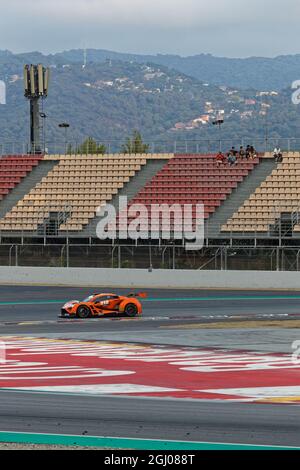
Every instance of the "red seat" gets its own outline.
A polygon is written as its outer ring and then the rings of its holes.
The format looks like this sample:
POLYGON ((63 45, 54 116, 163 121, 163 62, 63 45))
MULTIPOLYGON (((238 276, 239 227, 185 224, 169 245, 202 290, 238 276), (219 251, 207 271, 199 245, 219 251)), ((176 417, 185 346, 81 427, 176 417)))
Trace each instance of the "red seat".
POLYGON ((178 204, 182 205, 189 204, 193 204, 193 217, 196 218, 196 204, 204 203, 204 218, 209 218, 215 211, 227 198, 238 185, 249 173, 259 163, 259 159, 248 162, 243 162, 239 161, 234 167, 228 165, 218 166, 215 160, 215 155, 197 155, 190 154, 182 155, 178 154, 149 182, 145 186, 129 204, 145 204, 149 212, 152 204, 178 204))
POLYGON ((15 186, 21 182, 22 178, 26 177, 28 173, 32 171, 33 167, 37 166, 44 156, 36 156, 19 155, 8 155, 6 156, 0 157, 0 200, 12 190, 15 186))

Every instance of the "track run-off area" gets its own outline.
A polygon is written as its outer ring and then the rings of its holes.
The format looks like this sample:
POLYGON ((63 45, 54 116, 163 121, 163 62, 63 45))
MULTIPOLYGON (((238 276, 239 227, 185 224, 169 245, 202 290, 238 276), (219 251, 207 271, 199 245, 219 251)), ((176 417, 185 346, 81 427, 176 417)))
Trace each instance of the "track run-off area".
MULTIPOLYGON (((0 431, 56 435, 69 435, 166 441, 186 443, 210 443, 300 447, 300 364, 297 360, 297 340, 300 348, 300 292, 161 290, 148 290, 148 299, 143 300, 143 318, 105 318, 82 320, 59 319, 60 308, 66 300, 82 299, 91 293, 89 289, 22 286, 0 286, 0 340, 7 359, 0 364, 0 431)), ((98 292, 111 292, 110 288, 100 287, 98 292)), ((116 289, 117 293, 129 293, 123 289, 116 289)))

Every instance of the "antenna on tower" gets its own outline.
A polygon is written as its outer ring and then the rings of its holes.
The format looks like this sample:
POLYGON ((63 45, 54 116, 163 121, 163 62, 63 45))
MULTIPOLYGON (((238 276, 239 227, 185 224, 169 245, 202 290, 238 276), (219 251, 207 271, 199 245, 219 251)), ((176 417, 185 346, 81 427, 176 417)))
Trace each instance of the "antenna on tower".
POLYGON ((24 95, 30 102, 30 154, 41 154, 42 152, 40 138, 40 118, 45 113, 40 113, 39 102, 40 99, 44 99, 48 96, 49 80, 49 68, 45 68, 42 64, 34 65, 24 65, 24 95))

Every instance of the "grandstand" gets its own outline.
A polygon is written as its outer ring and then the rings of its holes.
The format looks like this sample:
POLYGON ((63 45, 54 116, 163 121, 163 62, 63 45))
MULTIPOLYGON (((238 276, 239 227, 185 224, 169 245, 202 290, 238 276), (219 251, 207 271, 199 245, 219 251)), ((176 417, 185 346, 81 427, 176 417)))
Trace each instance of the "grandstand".
MULTIPOLYGON (((253 160, 238 161, 237 166, 218 165, 213 155, 185 154, 142 154, 130 155, 120 154, 98 155, 41 155, 37 156, 19 155, 2 157, 0 161, 0 224, 1 236, 10 241, 17 237, 36 238, 54 237, 58 240, 68 238, 96 238, 97 209, 109 202, 118 209, 118 199, 120 195, 128 196, 129 208, 134 204, 142 204, 149 208, 153 204, 192 204, 203 203, 205 210, 206 243, 222 244, 228 240, 258 239, 269 240, 281 238, 299 238, 300 230, 299 208, 300 204, 300 152, 284 153, 283 163, 276 164, 271 154, 262 155, 253 160)), ((157 231, 161 232, 161 222, 157 227, 157 231)), ((172 239, 176 239, 175 227, 172 239)))
MULTIPOLYGON (((173 156, 169 154, 161 155, 135 155, 130 157, 118 154, 105 156, 91 155, 80 156, 70 155, 54 155, 41 157, 35 161, 43 164, 48 162, 52 164, 50 171, 43 175, 39 182, 32 181, 32 186, 29 191, 22 195, 16 186, 15 194, 19 195, 16 204, 11 207, 0 220, 0 230, 9 234, 43 235, 65 235, 70 232, 80 234, 96 216, 97 209, 113 199, 115 195, 139 173, 149 160, 164 162, 173 156)), ((11 172, 17 171, 19 167, 17 155, 12 161, 11 172)))
MULTIPOLYGON (((259 159, 248 161, 239 161, 237 165, 232 168, 228 165, 220 167, 216 163, 214 155, 181 154, 174 156, 136 196, 132 201, 130 205, 135 204, 142 204, 149 208, 153 204, 166 204, 170 205, 177 204, 178 205, 204 203, 204 216, 207 221, 223 203, 238 187, 259 163, 259 159)), ((193 216, 193 226, 195 229, 195 217, 196 215, 194 207, 193 216)), ((163 221, 155 221, 156 224, 161 222, 163 221)))
POLYGON ((272 172, 253 193, 233 215, 222 228, 222 232, 230 232, 237 235, 241 233, 257 233, 276 236, 280 235, 285 236, 290 236, 300 232, 299 218, 300 198, 300 191, 299 187, 300 179, 300 152, 284 154, 283 162, 277 165, 272 172))

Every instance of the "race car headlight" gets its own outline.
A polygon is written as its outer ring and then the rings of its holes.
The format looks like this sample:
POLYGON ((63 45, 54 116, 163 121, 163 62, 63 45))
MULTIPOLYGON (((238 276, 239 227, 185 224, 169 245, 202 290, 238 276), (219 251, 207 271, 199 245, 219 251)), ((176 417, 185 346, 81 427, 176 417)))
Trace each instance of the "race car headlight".
POLYGON ((66 308, 64 309, 75 307, 73 306, 79 303, 78 301, 73 301, 75 302, 69 302, 64 305, 63 308, 66 308))

